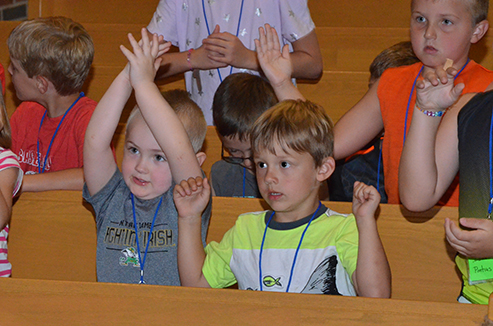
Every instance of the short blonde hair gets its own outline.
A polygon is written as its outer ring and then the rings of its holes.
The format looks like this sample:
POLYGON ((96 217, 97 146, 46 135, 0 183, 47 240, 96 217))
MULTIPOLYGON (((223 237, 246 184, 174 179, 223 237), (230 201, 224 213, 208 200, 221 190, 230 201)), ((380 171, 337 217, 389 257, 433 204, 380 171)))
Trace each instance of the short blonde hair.
MULTIPOLYGON (((464 0, 468 2, 469 2, 469 8, 468 8, 471 15, 473 25, 475 25, 479 23, 484 20, 487 20, 489 7, 489 0, 464 0)), ((415 0, 411 0, 411 10, 415 9, 414 8, 414 4, 415 0)))
MULTIPOLYGON (((199 152, 202 148, 205 138, 207 130, 207 125, 202 111, 194 101, 190 99, 189 94, 183 90, 178 89, 174 90, 166 91, 162 93, 163 96, 173 109, 184 127, 186 131, 195 153, 199 152)), ((141 114, 140 109, 136 106, 130 114, 127 120, 127 130, 137 113, 141 114)))
POLYGON ((320 167, 323 163, 324 159, 333 155, 333 123, 322 107, 309 101, 293 100, 287 100, 279 103, 261 115, 254 124, 250 136, 252 146, 252 150, 254 154, 266 149, 275 154, 275 144, 279 144, 284 150, 290 149, 300 153, 307 152, 313 157, 316 167, 320 167))
POLYGON ((7 42, 11 58, 17 59, 29 78, 36 76, 43 76, 53 83, 59 95, 66 96, 79 92, 88 76, 94 55, 94 47, 92 39, 83 26, 65 17, 48 17, 34 19, 23 22, 12 31, 7 42))

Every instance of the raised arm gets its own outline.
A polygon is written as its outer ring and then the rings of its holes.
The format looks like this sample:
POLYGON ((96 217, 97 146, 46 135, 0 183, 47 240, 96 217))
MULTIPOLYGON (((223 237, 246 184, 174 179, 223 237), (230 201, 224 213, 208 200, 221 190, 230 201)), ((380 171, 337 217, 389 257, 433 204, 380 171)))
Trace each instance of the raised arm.
POLYGON ((129 61, 130 67, 130 80, 135 92, 136 99, 144 119, 161 148, 165 154, 174 180, 178 183, 191 177, 201 176, 201 170, 187 134, 181 122, 171 107, 162 96, 158 88, 154 82, 155 75, 161 60, 156 58, 159 54, 159 43, 157 39, 157 35, 154 35, 152 43, 148 37, 147 31, 144 27, 141 32, 142 36, 141 46, 130 33, 129 39, 133 49, 133 53, 121 45, 122 51, 129 61))
POLYGON ((255 39, 255 43, 259 62, 265 75, 268 79, 274 89, 279 101, 290 99, 297 99, 306 100, 301 93, 292 83, 291 78, 293 67, 288 45, 284 46, 281 51, 277 31, 268 24, 265 24, 265 29, 262 27, 259 28, 259 39, 255 39))
POLYGON ((416 105, 413 112, 413 118, 408 132, 402 154, 399 169, 399 190, 401 202, 410 210, 417 211, 424 211, 435 205, 447 190, 454 178, 458 170, 458 153, 457 116, 462 106, 469 101, 473 94, 466 94, 456 101, 463 89, 463 84, 454 85, 454 75, 458 72, 453 68, 448 68, 448 74, 441 67, 435 71, 430 71, 423 75, 425 79, 417 82, 417 96, 416 105), (442 118, 434 116, 434 112, 444 111, 453 105, 442 118), (428 115, 422 112, 429 111, 428 115))
POLYGON ((202 180, 201 177, 184 180, 175 187, 173 196, 178 213, 178 228, 179 232, 178 241, 178 266, 181 283, 183 286, 202 287, 210 287, 202 272, 203 267, 206 255, 201 240, 201 218, 202 212, 208 204, 210 196, 210 187, 207 179, 202 180))
POLYGON ((360 101, 344 114, 335 125, 334 130, 334 158, 337 160, 342 159, 352 154, 361 149, 381 133, 384 127, 377 92, 379 81, 376 81, 370 88, 360 101))
POLYGON ((380 201, 380 196, 377 190, 373 187, 360 182, 355 182, 353 194, 353 214, 355 215, 359 236, 358 257, 356 269, 352 277, 355 288, 358 296, 389 298, 391 294, 391 273, 384 249, 379 236, 375 218, 375 212, 380 201))
POLYGON ((84 173, 85 181, 91 196, 97 193, 110 179, 117 167, 111 148, 111 142, 114 134, 119 122, 122 111, 132 91, 129 79, 127 66, 115 79, 98 104, 92 116, 86 132, 84 146, 84 173))

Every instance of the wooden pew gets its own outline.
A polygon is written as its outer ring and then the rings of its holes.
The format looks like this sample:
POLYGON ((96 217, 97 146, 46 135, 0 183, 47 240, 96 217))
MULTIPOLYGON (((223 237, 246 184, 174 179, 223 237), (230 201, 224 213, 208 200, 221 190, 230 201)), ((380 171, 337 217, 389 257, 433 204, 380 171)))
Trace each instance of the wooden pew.
POLYGON ((135 312, 139 312, 138 323, 146 325, 164 324, 169 325, 224 325, 228 324, 249 325, 259 324, 272 325, 345 325, 357 326, 378 325, 384 326, 409 325, 443 326, 454 325, 480 325, 488 310, 486 305, 467 305, 455 303, 421 302, 401 300, 277 293, 267 292, 141 285, 14 279, 0 279, 0 305, 4 308, 2 312, 2 325, 70 325, 75 324, 86 325, 99 324, 124 325, 135 324, 130 315, 135 312))
MULTIPOLYGON (((9 258, 13 265, 13 278, 83 281, 96 281, 95 267, 96 239, 94 220, 91 211, 83 206, 80 192, 63 192, 25 193, 14 206, 9 239, 9 258)), ((460 290, 461 283, 456 271, 452 255, 444 239, 443 222, 445 217, 457 218, 457 210, 452 208, 435 208, 425 213, 418 214, 405 211, 401 206, 383 204, 380 209, 378 220, 379 231, 391 266, 393 277, 393 298, 425 301, 454 302, 460 290)), ((238 215, 242 213, 267 209, 265 201, 256 199, 224 198, 217 197, 213 198, 213 212, 206 242, 220 241, 223 235, 234 223, 238 215)), ((351 203, 325 202, 327 206, 338 212, 347 213, 351 211, 351 203)))

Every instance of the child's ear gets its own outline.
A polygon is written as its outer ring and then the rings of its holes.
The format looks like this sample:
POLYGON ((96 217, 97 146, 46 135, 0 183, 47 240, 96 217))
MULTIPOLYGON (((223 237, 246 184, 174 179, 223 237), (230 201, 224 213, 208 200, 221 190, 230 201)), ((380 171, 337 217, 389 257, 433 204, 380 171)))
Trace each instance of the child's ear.
POLYGON ((317 179, 320 183, 328 179, 331 175, 335 169, 335 161, 333 157, 328 157, 323 160, 322 165, 318 168, 317 179))
POLYGON ((198 152, 197 154, 196 152, 196 157, 198 161, 199 165, 199 166, 203 166, 202 165, 204 162, 206 158, 206 154, 203 152, 198 152))
POLYGON ((36 84, 36 85, 38 89, 41 94, 45 94, 48 91, 49 85, 50 82, 44 77, 42 76, 35 76, 36 84))
POLYGON ((473 32, 470 42, 474 44, 481 40, 484 35, 485 35, 489 28, 489 24, 487 20, 483 20, 477 24, 476 25, 473 32))

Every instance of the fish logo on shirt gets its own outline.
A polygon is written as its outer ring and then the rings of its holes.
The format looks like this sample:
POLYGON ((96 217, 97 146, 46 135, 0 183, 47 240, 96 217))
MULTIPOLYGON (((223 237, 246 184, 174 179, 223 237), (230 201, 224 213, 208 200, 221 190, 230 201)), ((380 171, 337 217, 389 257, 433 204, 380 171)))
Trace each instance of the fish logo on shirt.
POLYGON ((336 268, 338 263, 337 259, 338 258, 334 255, 324 259, 315 270, 312 274, 309 280, 305 286, 301 293, 319 293, 335 295, 341 295, 337 289, 336 280, 336 268))
POLYGON ((282 287, 282 285, 280 282, 281 277, 277 278, 277 279, 271 276, 267 276, 263 278, 263 284, 267 287, 272 287, 278 285, 276 286, 282 287))

